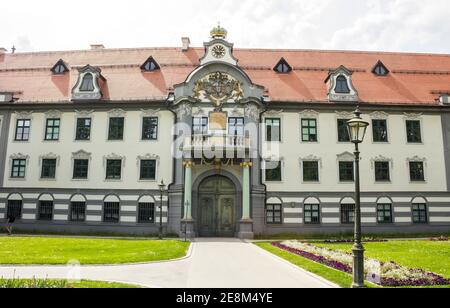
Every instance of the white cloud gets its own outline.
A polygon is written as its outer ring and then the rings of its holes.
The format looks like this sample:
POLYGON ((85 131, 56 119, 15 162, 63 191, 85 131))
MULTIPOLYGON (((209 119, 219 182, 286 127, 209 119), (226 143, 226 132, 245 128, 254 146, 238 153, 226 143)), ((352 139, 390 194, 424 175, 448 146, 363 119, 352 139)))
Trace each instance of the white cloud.
POLYGON ((209 30, 219 21, 229 30, 229 38, 237 47, 258 48, 310 48, 333 49, 383 50, 433 52, 450 52, 450 25, 447 21, 450 4, 448 0, 429 0, 425 2, 417 0, 246 0, 162 0, 142 1, 136 0, 118 1, 80 0, 76 2, 44 0, 39 1, 25 0, 1 2, 2 20, 2 32, 0 46, 8 48, 15 44, 19 51, 40 50, 85 49, 92 43, 102 43, 109 47, 180 46, 180 36, 190 36, 194 46, 200 46, 208 37, 209 30))

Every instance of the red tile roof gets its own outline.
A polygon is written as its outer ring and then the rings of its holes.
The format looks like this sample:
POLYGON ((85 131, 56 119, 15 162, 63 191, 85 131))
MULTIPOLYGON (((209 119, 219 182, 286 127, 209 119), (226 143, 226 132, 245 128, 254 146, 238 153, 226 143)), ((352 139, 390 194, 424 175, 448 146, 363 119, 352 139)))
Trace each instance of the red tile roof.
MULTIPOLYGON (((234 49, 234 55, 239 61, 239 65, 245 70, 255 83, 265 87, 272 102, 326 102, 328 89, 324 82, 329 71, 342 65, 354 71, 352 80, 362 102, 378 104, 400 104, 439 105, 436 101, 440 93, 450 93, 450 55, 394 53, 337 51, 234 49), (271 70, 282 57, 295 69, 290 74, 279 74, 271 70), (391 72, 387 77, 377 77, 370 71, 380 59, 391 72)), ((141 48, 139 49, 113 49, 6 54, 0 55, 0 92, 15 92, 19 102, 70 102, 71 90, 75 84, 78 76, 78 68, 88 64, 101 67, 103 75, 107 81, 104 91, 104 100, 164 100, 175 84, 182 83, 199 62, 204 52, 204 48, 192 48, 183 53, 180 48, 141 48), (50 70, 60 58, 70 67, 70 73, 62 76, 54 76, 50 70), (161 71, 142 73, 140 67, 151 55, 161 67, 161 71)))

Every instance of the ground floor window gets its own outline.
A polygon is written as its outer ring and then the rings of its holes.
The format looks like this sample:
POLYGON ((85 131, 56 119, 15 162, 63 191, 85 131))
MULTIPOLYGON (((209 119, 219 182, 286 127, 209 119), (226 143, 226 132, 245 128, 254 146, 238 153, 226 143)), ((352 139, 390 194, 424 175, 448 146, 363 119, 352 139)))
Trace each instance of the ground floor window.
POLYGON ((377 207, 377 209, 378 223, 391 223, 393 222, 392 211, 392 205, 390 204, 378 204, 377 207))
POLYGON ((414 223, 423 224, 428 222, 427 204, 413 204, 412 209, 413 217, 413 221, 414 223))
POLYGON ((120 214, 120 203, 116 202, 105 202, 104 205, 104 213, 103 218, 104 222, 118 223, 119 222, 120 214))
POLYGON ((9 200, 7 206, 7 218, 9 219, 16 220, 21 218, 22 210, 22 200, 9 200))
POLYGON ((86 203, 84 202, 72 202, 70 206, 70 221, 77 222, 84 222, 86 218, 86 203))
POLYGON ((280 204, 267 204, 266 207, 266 222, 269 224, 281 224, 282 222, 282 205, 280 204))
POLYGON ((344 224, 353 224, 355 220, 354 221, 355 215, 355 205, 353 204, 341 204, 341 223, 344 224))
POLYGON ((139 203, 138 208, 138 222, 141 223, 154 223, 155 221, 155 207, 154 203, 139 203))
POLYGON ((39 201, 38 212, 38 220, 40 220, 49 221, 53 219, 53 201, 39 201))
POLYGON ((320 224, 320 205, 305 204, 304 209, 304 218, 305 224, 320 224))

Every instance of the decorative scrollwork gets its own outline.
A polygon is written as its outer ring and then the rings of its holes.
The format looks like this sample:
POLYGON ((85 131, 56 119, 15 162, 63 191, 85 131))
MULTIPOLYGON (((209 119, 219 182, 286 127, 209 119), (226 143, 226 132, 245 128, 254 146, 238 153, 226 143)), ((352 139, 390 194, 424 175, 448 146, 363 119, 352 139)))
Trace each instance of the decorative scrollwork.
POLYGON ((196 82, 193 90, 193 94, 194 98, 199 99, 203 97, 210 100, 216 108, 216 110, 220 110, 225 102, 229 100, 238 100, 244 97, 244 94, 242 89, 242 85, 240 82, 229 75, 221 72, 216 72, 208 75, 201 79, 196 82))

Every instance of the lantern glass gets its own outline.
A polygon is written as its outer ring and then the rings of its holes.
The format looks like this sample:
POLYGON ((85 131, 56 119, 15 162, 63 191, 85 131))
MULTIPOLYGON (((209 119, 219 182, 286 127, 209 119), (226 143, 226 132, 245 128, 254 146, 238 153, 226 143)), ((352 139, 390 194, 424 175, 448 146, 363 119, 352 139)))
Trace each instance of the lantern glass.
POLYGON ((359 117, 355 117, 355 118, 347 122, 349 134, 350 138, 353 143, 362 143, 364 139, 366 132, 367 128, 370 124, 368 122, 364 121, 359 117))
POLYGON ((164 181, 161 181, 160 185, 159 183, 159 188, 162 193, 164 191, 166 186, 165 187, 164 181))

